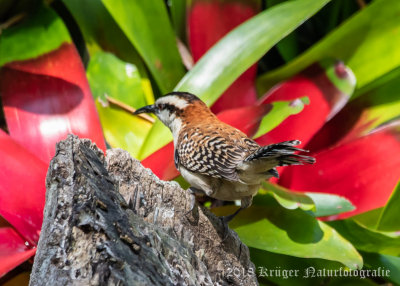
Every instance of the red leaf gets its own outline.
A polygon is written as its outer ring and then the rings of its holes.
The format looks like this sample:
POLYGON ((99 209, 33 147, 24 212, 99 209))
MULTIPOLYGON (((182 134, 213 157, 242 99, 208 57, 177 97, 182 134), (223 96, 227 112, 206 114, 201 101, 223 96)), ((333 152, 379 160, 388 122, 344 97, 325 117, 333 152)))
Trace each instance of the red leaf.
MULTIPOLYGON (((297 139, 302 141, 301 146, 304 146, 320 128, 324 125, 326 121, 344 105, 348 99, 349 94, 346 94, 337 88, 327 76, 325 70, 318 64, 314 64, 300 74, 285 82, 278 84, 261 99, 259 103, 270 103, 275 101, 290 100, 306 96, 309 98, 311 104, 305 105, 304 110, 298 114, 290 116, 270 132, 256 140, 260 145, 266 145, 283 141, 297 139)), ((353 80, 352 75, 346 73, 338 75, 342 81, 353 80)), ((341 67, 342 63, 336 63, 336 68, 341 67)))
MULTIPOLYGON (((307 147, 314 151, 318 151, 325 148, 350 141, 364 135, 373 129, 373 128, 382 123, 381 117, 384 117, 390 108, 386 109, 385 106, 389 106, 393 102, 394 104, 399 101, 398 92, 398 78, 395 78, 391 83, 387 83, 385 86, 378 88, 376 92, 373 90, 351 101, 314 136, 307 147), (380 108, 381 112, 376 112, 371 114, 371 110, 377 109, 380 108), (393 90, 392 86, 396 86, 397 87, 393 90)), ((393 113, 393 117, 399 114, 393 113)))
POLYGON ((9 136, 4 131, 0 130, 0 193, 0 214, 20 233, 22 234, 29 243, 36 245, 38 240, 43 218, 43 210, 45 202, 45 180, 47 168, 46 164, 17 143, 9 136))
POLYGON ((230 109, 225 110, 217 114, 217 117, 222 121, 238 129, 247 135, 247 136, 252 137, 257 131, 260 123, 263 117, 271 110, 272 106, 269 104, 265 104, 261 105, 255 105, 246 107, 230 109))
POLYGON ((174 146, 172 141, 170 143, 163 147, 158 150, 147 157, 141 162, 144 167, 151 169, 156 176, 163 180, 170 180, 180 175, 175 167, 174 162, 174 146))
POLYGON ((36 250, 35 248, 30 249, 25 246, 25 241, 10 227, 6 227, 4 228, 0 228, 0 277, 4 276, 8 272, 31 257, 35 254, 36 250))
MULTIPOLYGON (((262 118, 271 109, 271 105, 261 105, 257 106, 253 106, 233 109, 226 110, 217 115, 220 120, 240 130, 250 136, 256 132, 262 118)), ((161 180, 170 180, 178 176, 179 174, 175 167, 173 158, 174 156, 174 147, 172 142, 158 150, 143 160, 142 163, 145 167, 150 168, 161 180)))
POLYGON ((74 45, 65 43, 59 49, 34 59, 7 64, 1 71, 0 80, 0 87, 6 120, 10 134, 16 141, 39 157, 43 161, 48 163, 55 153, 55 143, 65 138, 71 132, 81 137, 89 138, 105 151, 105 144, 99 119, 86 77, 84 68, 74 45))
POLYGON ((234 82, 231 85, 219 98, 211 107, 211 110, 216 113, 223 111, 225 109, 229 109, 253 105, 257 100, 257 95, 254 83, 256 76, 257 70, 256 66, 252 66, 246 71, 234 82))
MULTIPOLYGON (((258 13, 259 9, 259 5, 258 1, 214 1, 194 0, 187 18, 188 22, 189 44, 194 60, 197 61, 219 40, 234 28, 258 13)), ((257 66, 253 65, 236 80, 212 106, 213 112, 217 113, 228 108, 233 108, 251 105, 257 101, 256 92, 254 86, 254 82, 257 71, 257 66)))
POLYGON ((331 120, 326 123, 323 127, 312 139, 306 147, 314 152, 318 152, 323 149, 333 146, 340 143, 345 143, 346 141, 350 141, 362 135, 366 131, 367 131, 374 122, 367 119, 368 117, 363 112, 368 106, 364 104, 358 104, 358 100, 348 103, 344 109, 331 120))
POLYGON ((356 206, 356 210, 352 212, 340 215, 336 218, 343 218, 384 206, 397 183, 400 178, 400 136, 400 121, 397 124, 383 128, 360 138, 328 150, 323 151, 315 155, 316 160, 316 164, 289 168, 285 169, 278 183, 290 189, 300 191, 319 192, 335 194, 343 196, 347 198, 356 206))

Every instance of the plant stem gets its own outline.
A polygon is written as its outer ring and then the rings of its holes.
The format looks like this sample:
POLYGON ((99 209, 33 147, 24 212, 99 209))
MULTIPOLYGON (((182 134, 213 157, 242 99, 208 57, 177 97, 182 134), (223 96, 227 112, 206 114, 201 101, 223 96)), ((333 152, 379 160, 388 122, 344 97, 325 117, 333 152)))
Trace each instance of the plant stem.
MULTIPOLYGON (((107 96, 106 98, 108 102, 119 107, 120 108, 132 114, 133 113, 137 110, 136 109, 122 102, 111 97, 109 97, 107 96)), ((155 119, 150 116, 146 114, 140 114, 136 115, 152 123, 156 122, 155 121, 155 119)))

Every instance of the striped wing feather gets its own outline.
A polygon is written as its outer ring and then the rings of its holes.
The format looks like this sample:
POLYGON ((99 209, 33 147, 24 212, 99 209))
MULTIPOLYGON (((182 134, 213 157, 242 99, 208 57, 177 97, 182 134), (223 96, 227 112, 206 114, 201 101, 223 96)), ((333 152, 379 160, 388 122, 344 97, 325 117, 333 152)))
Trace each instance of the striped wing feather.
POLYGON ((191 129, 183 130, 182 135, 178 140, 177 159, 181 165, 191 172, 198 173, 217 178, 222 178, 231 181, 237 181, 239 180, 236 168, 245 158, 259 148, 258 144, 253 141, 240 131, 228 125, 217 125, 204 125, 191 129))

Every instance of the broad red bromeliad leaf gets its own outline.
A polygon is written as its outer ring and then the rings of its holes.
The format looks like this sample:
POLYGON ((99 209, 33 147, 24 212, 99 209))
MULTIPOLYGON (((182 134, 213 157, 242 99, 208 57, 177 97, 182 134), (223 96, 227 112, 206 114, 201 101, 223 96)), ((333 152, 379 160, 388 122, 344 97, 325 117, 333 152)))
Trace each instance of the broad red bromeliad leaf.
MULTIPOLYGON (((197 62, 214 44, 231 30, 258 13, 260 9, 260 5, 259 1, 246 1, 242 0, 228 1, 216 1, 194 0, 188 12, 188 21, 187 25, 189 45, 192 53, 193 59, 197 62)), ((211 108, 213 112, 217 113, 225 109, 233 108, 251 105, 255 103, 257 99, 254 83, 257 71, 257 66, 253 65, 236 80, 214 104, 211 108)))
POLYGON ((390 79, 360 95, 356 98, 352 100, 316 134, 307 146, 314 151, 318 151, 322 149, 349 141, 366 134, 378 126, 384 123, 399 117, 400 113, 400 99, 399 97, 400 87, 398 83, 400 78, 397 71, 394 75, 387 75, 390 79))
POLYGON ((176 168, 174 164, 174 148, 173 141, 169 143, 141 161, 142 165, 147 168, 150 168, 154 174, 163 180, 170 180, 176 178, 180 174, 176 168))
POLYGON ((70 132, 85 138, 89 138, 105 151, 105 144, 99 120, 86 78, 85 71, 79 56, 74 46, 68 43, 64 43, 56 50, 34 59, 10 63, 1 68, 0 75, 0 92, 4 109, 4 113, 10 135, 0 130, 0 197, 0 214, 13 226, 0 229, 0 240, 10 242, 0 245, 0 276, 35 254, 35 247, 38 241, 43 217, 43 209, 45 201, 45 180, 48 164, 55 152, 55 144, 66 137, 70 132))
POLYGON ((345 197, 351 201, 357 208, 353 212, 345 213, 330 219, 344 218, 367 211, 384 206, 389 198, 399 179, 400 175, 400 155, 400 121, 381 128, 367 135, 335 147, 331 149, 324 150, 314 155, 317 161, 316 165, 289 168, 285 169, 278 183, 290 189, 299 191, 318 192, 337 194, 345 197))
POLYGON ((32 153, 13 140, 14 139, 0 129, 0 199, 0 215, 6 219, 30 244, 35 245, 38 240, 43 217, 43 209, 45 201, 45 178, 47 170, 47 165, 32 153))
POLYGON ((86 77, 83 65, 74 45, 69 43, 65 43, 56 50, 34 59, 10 63, 3 67, 0 76, 0 87, 5 116, 10 134, 18 143, 28 149, 47 164, 55 153, 55 143, 64 139, 68 133, 73 133, 79 136, 93 140, 101 149, 105 150, 105 145, 101 127, 86 77))
POLYGON ((0 228, 0 277, 17 266, 25 261, 34 255, 36 250, 35 248, 29 248, 25 245, 25 241, 13 228, 9 227, 0 228))
POLYGON ((289 117, 277 127, 263 136, 256 139, 259 144, 264 145, 290 140, 297 139, 302 141, 301 146, 305 146, 313 136, 326 122, 330 118, 343 107, 354 90, 355 84, 355 79, 351 70, 347 69, 343 63, 339 62, 325 61, 327 62, 317 63, 311 66, 296 76, 276 86, 258 101, 260 104, 269 103, 280 100, 293 100, 305 96, 309 98, 310 104, 306 105, 303 111, 298 114, 289 117))
POLYGON ((307 147, 315 152, 317 152, 343 142, 354 139, 362 135, 367 130, 374 125, 374 120, 369 120, 364 112, 367 108, 366 104, 359 105, 359 100, 350 103, 344 108, 331 120, 321 128, 308 144, 307 147))
POLYGON ((255 105, 246 107, 231 109, 224 110, 217 114, 218 119, 238 129, 250 137, 251 137, 255 134, 258 129, 260 122, 265 115, 272 109, 272 104, 265 104, 263 105, 255 105))

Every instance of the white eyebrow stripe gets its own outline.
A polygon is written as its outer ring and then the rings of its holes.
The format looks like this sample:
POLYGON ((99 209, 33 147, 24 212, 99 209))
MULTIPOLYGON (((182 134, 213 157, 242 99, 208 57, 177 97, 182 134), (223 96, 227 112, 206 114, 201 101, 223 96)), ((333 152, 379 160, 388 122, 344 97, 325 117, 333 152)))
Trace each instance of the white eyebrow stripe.
POLYGON ((172 95, 173 96, 167 96, 163 97, 158 100, 159 103, 170 104, 178 108, 179 109, 183 109, 188 106, 188 102, 185 99, 177 97, 172 95))

